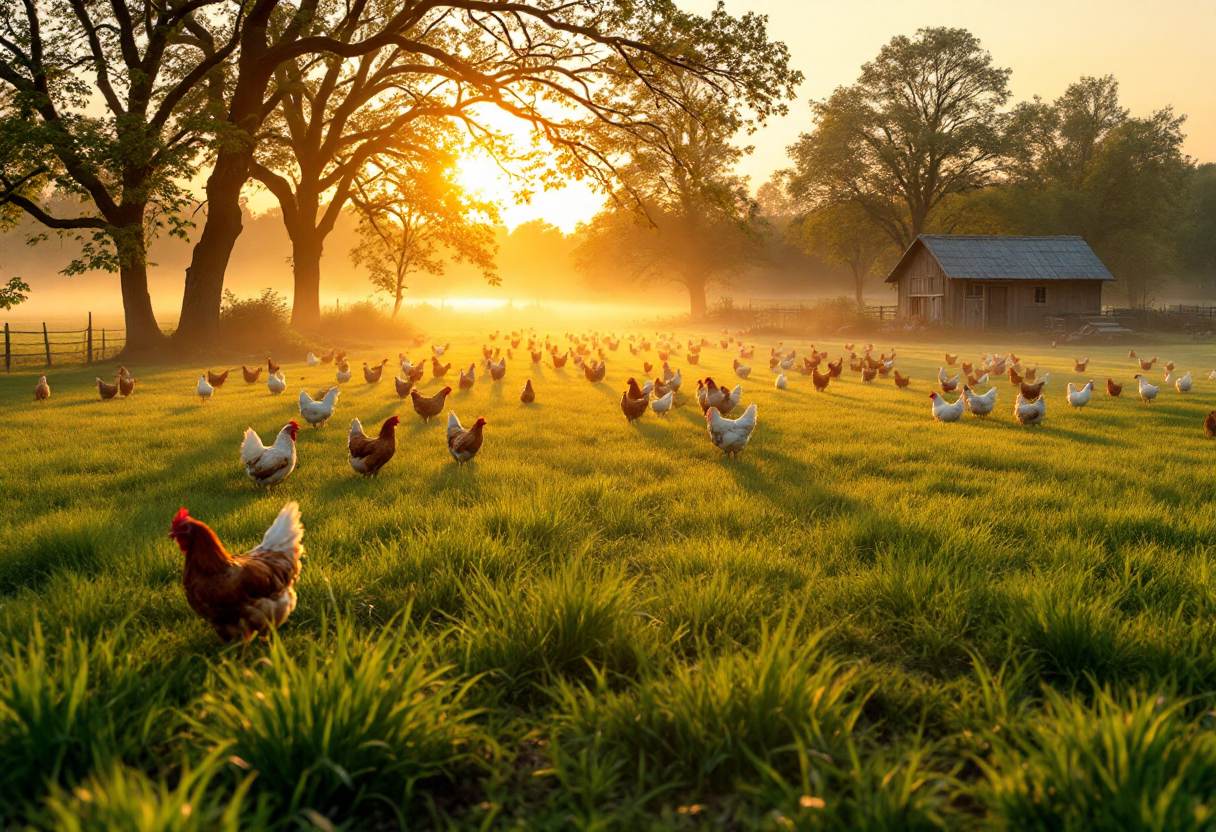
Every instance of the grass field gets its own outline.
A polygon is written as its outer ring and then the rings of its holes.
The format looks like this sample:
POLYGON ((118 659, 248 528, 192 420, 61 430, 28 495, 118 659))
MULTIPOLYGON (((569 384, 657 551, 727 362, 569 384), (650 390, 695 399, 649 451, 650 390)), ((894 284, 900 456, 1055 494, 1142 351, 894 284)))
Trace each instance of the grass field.
MULTIPOLYGON (((1212 447, 1201 426, 1216 401, 1209 344, 1157 345, 1153 350, 1196 378, 1190 395, 1163 388, 1154 406, 1136 401, 1126 347, 1085 347, 1098 388, 1091 407, 1073 413, 1063 398, 1074 355, 1029 344, 902 346, 897 366, 914 380, 906 392, 848 374, 820 395, 800 374, 781 392, 759 358, 742 402, 759 404, 759 424, 745 453, 728 460, 709 443, 694 393, 697 376, 730 377, 731 353, 707 347, 700 369, 683 364, 685 388, 674 413, 627 425, 618 408, 625 377, 641 374, 641 358, 610 352, 607 382, 591 386, 578 372, 510 362, 507 378, 448 400, 465 423, 487 417, 486 442, 475 462, 459 468, 446 453, 442 418, 424 426, 391 386, 362 384, 359 364, 400 350, 351 355, 355 372, 328 427, 300 430, 297 471, 269 494, 247 483, 237 457, 242 431, 251 425, 268 441, 296 411, 298 389, 327 387, 333 369, 287 365, 288 393, 276 398, 234 376, 205 406, 193 395, 199 368, 128 366, 141 381, 131 400, 99 402, 91 384, 97 368, 52 373, 52 400, 35 406, 31 373, 0 378, 0 815, 11 824, 60 829, 852 829, 1179 830, 1216 828, 1216 577, 1212 447), (307 532, 298 608, 277 637, 242 650, 224 645, 184 602, 180 551, 165 535, 182 504, 238 551, 254 546, 286 500, 299 500, 307 532), (1012 421, 1013 389, 1003 380, 996 415, 944 425, 931 420, 928 397, 945 346, 969 359, 988 349, 1011 350, 1052 373, 1045 426, 1025 429, 1012 421), (402 415, 397 456, 374 481, 356 477, 345 461, 349 419, 375 425, 393 412, 402 415), (1117 401, 1100 389, 1107 375, 1129 384, 1117 401), (523 408, 517 390, 530 375, 539 401, 523 408)), ((452 369, 480 357, 481 336, 453 338, 452 369)))

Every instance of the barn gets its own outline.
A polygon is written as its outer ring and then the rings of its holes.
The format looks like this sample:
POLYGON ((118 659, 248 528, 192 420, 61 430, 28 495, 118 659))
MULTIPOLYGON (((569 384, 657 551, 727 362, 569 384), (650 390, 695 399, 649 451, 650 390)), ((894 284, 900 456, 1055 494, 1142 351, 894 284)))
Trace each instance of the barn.
POLYGON ((1101 314, 1102 284, 1115 279, 1081 237, 1072 236, 1046 237, 947 235, 920 235, 905 252, 884 282, 897 285, 899 317, 979 329, 994 328, 1029 329, 1043 327, 1046 319, 1101 314))

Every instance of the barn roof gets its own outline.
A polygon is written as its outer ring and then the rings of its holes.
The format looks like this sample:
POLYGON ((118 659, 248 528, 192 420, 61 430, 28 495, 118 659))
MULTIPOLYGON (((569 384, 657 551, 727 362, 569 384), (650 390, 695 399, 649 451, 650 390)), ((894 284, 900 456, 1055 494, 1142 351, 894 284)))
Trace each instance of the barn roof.
POLYGON ((1041 237, 960 235, 920 235, 905 252, 885 282, 896 282, 899 271, 921 245, 925 246, 940 265, 946 276, 952 279, 991 280, 1111 280, 1115 279, 1080 236, 1041 237))

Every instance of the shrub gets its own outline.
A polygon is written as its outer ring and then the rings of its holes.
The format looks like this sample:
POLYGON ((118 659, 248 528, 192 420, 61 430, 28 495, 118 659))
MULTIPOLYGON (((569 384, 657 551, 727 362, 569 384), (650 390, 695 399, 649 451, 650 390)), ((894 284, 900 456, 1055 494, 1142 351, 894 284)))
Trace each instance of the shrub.
POLYGON ((246 299, 239 298, 231 290, 225 290, 220 315, 220 333, 225 345, 232 349, 247 352, 294 347, 298 340, 289 328, 291 309, 286 297, 267 287, 260 296, 246 299))
POLYGON ((320 335, 333 341, 356 344, 374 340, 400 340, 410 337, 413 328, 402 318, 394 318, 387 313, 384 305, 370 300, 366 300, 323 312, 318 331, 320 335))

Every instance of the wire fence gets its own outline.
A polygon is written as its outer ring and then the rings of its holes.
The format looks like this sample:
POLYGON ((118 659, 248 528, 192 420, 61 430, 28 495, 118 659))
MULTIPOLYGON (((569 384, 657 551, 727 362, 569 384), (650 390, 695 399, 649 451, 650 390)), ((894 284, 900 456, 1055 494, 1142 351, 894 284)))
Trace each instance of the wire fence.
POLYGON ((101 328, 94 327, 91 312, 86 327, 78 330, 50 330, 44 321, 40 330, 19 330, 11 328, 8 323, 4 323, 4 364, 6 372, 11 372, 14 367, 39 365, 49 367, 59 365, 90 364, 116 355, 125 346, 126 336, 125 329, 101 328))

